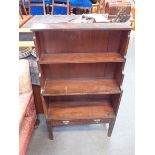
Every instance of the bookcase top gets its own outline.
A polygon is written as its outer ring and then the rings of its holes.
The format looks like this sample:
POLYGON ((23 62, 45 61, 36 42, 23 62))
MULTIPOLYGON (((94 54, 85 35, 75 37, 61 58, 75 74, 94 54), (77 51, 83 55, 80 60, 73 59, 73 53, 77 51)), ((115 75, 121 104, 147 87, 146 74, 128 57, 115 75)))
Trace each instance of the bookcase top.
POLYGON ((125 23, 52 23, 48 24, 42 23, 36 23, 32 25, 31 30, 33 31, 37 31, 54 30, 131 30, 131 26, 129 24, 125 23))
POLYGON ((105 14, 93 15, 90 14, 89 16, 95 18, 96 22, 94 23, 81 23, 82 21, 82 16, 80 15, 55 15, 39 16, 35 16, 26 23, 22 28, 28 28, 32 30, 32 31, 36 31, 53 30, 131 30, 131 25, 130 27, 129 23, 108 23, 102 22, 105 20, 106 22, 107 18, 105 14))

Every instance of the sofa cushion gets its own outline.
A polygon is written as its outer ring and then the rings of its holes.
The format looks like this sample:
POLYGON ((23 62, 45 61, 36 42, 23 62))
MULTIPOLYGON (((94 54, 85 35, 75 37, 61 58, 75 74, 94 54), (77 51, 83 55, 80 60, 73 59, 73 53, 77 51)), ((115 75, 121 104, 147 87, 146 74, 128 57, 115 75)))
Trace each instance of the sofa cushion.
POLYGON ((32 91, 32 87, 30 73, 29 68, 29 64, 28 60, 20 60, 19 63, 19 92, 20 94, 27 93, 32 91))
POLYGON ((30 101, 31 103, 33 98, 32 91, 30 91, 30 92, 22 94, 19 95, 19 126, 21 126, 21 124, 26 113, 27 108, 30 103, 30 101))
POLYGON ((35 111, 32 113, 34 114, 28 117, 24 117, 20 131, 19 136, 19 155, 25 155, 26 153, 27 147, 30 140, 30 138, 32 134, 33 129, 36 119, 36 115, 35 111))

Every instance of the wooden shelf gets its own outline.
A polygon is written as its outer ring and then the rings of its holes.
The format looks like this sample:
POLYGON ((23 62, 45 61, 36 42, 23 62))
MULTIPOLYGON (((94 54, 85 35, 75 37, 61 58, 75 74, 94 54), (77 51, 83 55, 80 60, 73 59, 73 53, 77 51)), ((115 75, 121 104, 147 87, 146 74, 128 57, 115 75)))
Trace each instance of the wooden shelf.
POLYGON ((124 57, 123 59, 119 53, 69 53, 67 54, 43 54, 41 55, 39 63, 42 64, 54 64, 71 63, 91 63, 108 62, 124 62, 124 57))
POLYGON ((69 95, 78 95, 95 94, 117 94, 121 92, 121 91, 115 80, 111 80, 95 79, 74 79, 70 80, 46 80, 45 83, 42 93, 42 95, 47 96, 52 96, 69 95))
POLYGON ((115 118, 115 115, 112 107, 110 102, 107 100, 103 100, 101 101, 82 101, 66 102, 62 101, 60 102, 56 102, 49 104, 48 112, 48 116, 50 119, 57 120, 70 120, 87 119, 110 119, 115 118))
POLYGON ((48 17, 37 17, 32 21, 36 20, 34 25, 31 21, 26 25, 31 25, 31 29, 35 36, 35 42, 38 55, 39 75, 41 86, 41 97, 46 119, 47 127, 49 134, 49 138, 53 139, 52 127, 56 126, 71 125, 97 124, 104 123, 109 123, 108 136, 111 136, 115 122, 120 103, 122 93, 121 86, 123 78, 123 74, 122 74, 125 63, 125 57, 130 37, 131 26, 126 23, 67 23, 68 21, 77 20, 80 16, 75 17, 67 16, 50 16, 48 17))

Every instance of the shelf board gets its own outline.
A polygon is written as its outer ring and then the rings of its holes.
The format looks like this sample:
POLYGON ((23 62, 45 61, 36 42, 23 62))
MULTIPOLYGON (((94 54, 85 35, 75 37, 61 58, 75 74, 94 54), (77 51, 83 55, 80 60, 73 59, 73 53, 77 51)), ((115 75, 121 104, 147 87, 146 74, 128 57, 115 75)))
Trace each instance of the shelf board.
POLYGON ((46 80, 45 83, 42 93, 43 96, 52 96, 69 95, 78 95, 95 94, 117 94, 121 92, 121 91, 115 80, 96 79, 95 79, 73 79, 69 80, 46 80))
POLYGON ((124 62, 124 58, 118 53, 69 53, 67 54, 42 54, 39 61, 40 64, 55 64, 72 63, 91 63, 108 62, 124 62))
POLYGON ((48 113, 48 115, 49 119, 58 120, 68 120, 85 119, 95 119, 99 118, 100 119, 111 119, 115 118, 115 115, 112 107, 110 102, 107 100, 103 100, 101 101, 76 101, 78 102, 74 101, 67 102, 65 101, 59 102, 55 102, 51 104, 49 104, 48 113))

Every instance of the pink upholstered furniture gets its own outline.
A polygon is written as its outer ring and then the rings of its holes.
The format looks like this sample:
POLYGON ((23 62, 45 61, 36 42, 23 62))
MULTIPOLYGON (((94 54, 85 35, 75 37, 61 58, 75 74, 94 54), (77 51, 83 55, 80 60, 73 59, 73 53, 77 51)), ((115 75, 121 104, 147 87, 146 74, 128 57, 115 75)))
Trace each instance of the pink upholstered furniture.
POLYGON ((30 75, 29 68, 29 62, 26 60, 20 60, 19 63, 19 70, 20 68, 19 75, 19 107, 20 111, 19 120, 19 155, 24 155, 26 154, 26 150, 29 143, 36 119, 36 112, 34 102, 34 100, 32 88, 30 75))

